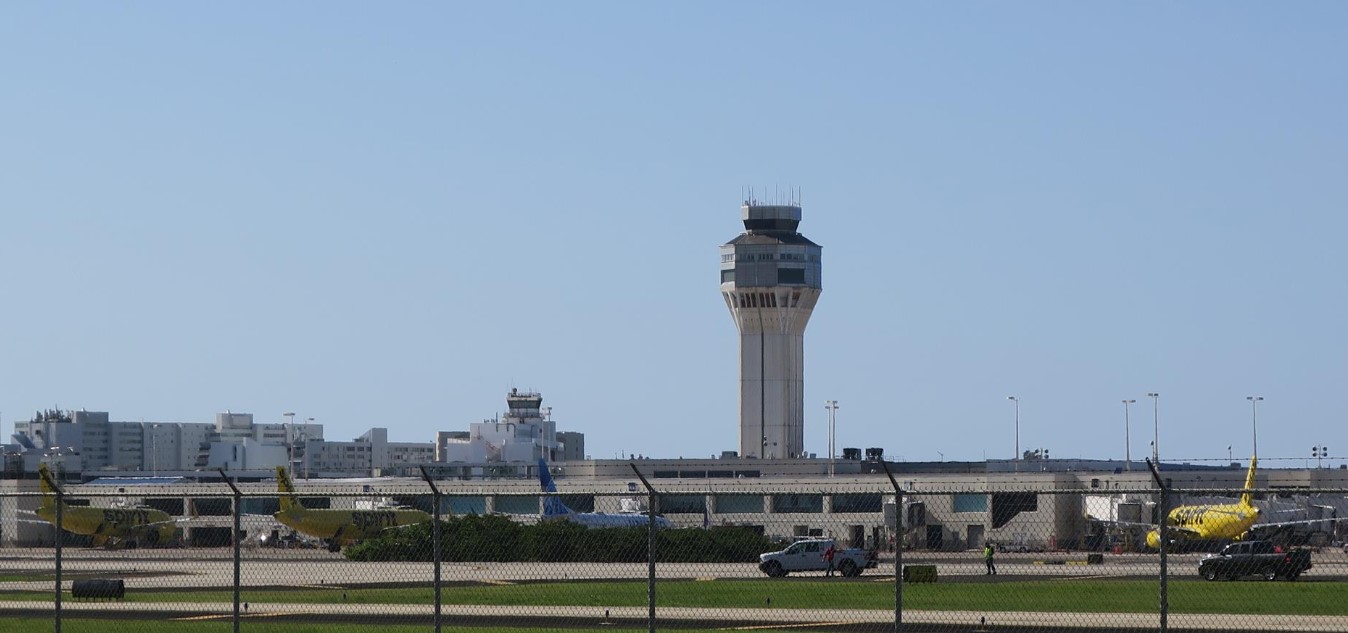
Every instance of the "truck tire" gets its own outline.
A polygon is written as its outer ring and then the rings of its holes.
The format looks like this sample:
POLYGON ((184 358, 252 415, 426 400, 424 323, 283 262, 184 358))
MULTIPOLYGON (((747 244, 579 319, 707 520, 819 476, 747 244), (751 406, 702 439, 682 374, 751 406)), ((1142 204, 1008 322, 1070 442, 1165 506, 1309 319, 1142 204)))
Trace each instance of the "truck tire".
POLYGON ((1218 578, 1218 574, 1215 568, 1210 566, 1202 571, 1202 576, 1205 580, 1210 581, 1216 581, 1218 578))
POLYGON ((1260 573, 1263 580, 1268 581, 1276 581, 1278 574, 1276 568, 1270 565, 1263 568, 1260 573))
POLYGON ((769 577, 777 578, 786 576, 787 572, 782 567, 780 563, 776 561, 770 561, 767 565, 765 572, 769 577))
POLYGON ((1300 571, 1294 571, 1287 574, 1286 577, 1288 581, 1296 581, 1302 572, 1300 571))
POLYGON ((839 566, 839 571, 843 577, 852 577, 859 576, 861 572, 859 567, 852 560, 844 560, 839 566))

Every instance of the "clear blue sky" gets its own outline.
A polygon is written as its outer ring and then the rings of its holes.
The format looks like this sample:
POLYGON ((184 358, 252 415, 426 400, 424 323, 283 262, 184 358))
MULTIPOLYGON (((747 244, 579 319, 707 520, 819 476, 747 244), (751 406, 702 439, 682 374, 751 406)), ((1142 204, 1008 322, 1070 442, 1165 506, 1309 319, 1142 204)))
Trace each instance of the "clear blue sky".
POLYGON ((585 432, 591 456, 701 457, 737 448, 737 335, 718 291, 718 246, 741 232, 738 207, 744 186, 803 188, 803 233, 824 247, 824 293, 806 334, 806 450, 827 450, 825 399, 839 399, 838 442, 908 460, 1010 458, 1014 447, 1012 394, 1021 398, 1020 444, 1059 457, 1122 457, 1125 398, 1134 398, 1132 456, 1148 455, 1153 415, 1146 391, 1160 391, 1161 455, 1173 459, 1244 457, 1251 451, 1249 395, 1260 394, 1261 457, 1305 457, 1317 443, 1347 453, 1348 285, 1348 5, 1341 3, 880 3, 686 2, 302 3, 272 4, 5 4, 0 11, 0 401, 4 432, 42 407, 105 409, 117 420, 208 422, 227 408, 278 423, 286 410, 321 421, 335 440, 385 425, 395 441, 423 441, 502 411, 509 387, 541 390, 560 428, 585 432))

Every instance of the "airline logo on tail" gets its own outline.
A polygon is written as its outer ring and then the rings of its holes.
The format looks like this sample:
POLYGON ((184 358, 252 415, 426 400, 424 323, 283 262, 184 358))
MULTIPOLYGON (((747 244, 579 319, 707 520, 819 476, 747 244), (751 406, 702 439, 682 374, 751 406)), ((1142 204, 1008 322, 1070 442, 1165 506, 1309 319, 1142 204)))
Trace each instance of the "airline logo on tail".
POLYGON ((575 514, 572 510, 563 503, 559 497, 555 495, 557 489, 546 462, 542 457, 538 463, 541 488, 543 492, 555 494, 545 497, 543 504, 543 517, 558 517, 575 514))
POLYGON ((55 507, 55 491, 51 476, 50 470, 46 464, 39 464, 39 484, 42 495, 41 509, 51 509, 55 507))
POLYGON ((1244 491, 1240 498, 1240 504, 1253 509, 1252 499, 1256 478, 1256 472, 1257 456, 1252 456, 1246 479, 1244 491))
POLYGON ((286 469, 284 466, 278 466, 277 471, 278 491, 280 494, 278 499, 281 512, 289 512, 300 507, 295 494, 295 489, 286 469))

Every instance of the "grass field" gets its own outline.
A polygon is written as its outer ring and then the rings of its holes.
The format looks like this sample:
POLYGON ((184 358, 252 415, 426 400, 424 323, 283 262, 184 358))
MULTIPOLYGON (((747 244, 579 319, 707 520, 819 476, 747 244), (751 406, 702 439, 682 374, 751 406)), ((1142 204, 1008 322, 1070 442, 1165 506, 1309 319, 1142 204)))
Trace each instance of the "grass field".
MULTIPOLYGON (((1158 585, 1151 580, 1067 579, 966 583, 907 584, 904 588, 905 608, 915 610, 1076 612, 1081 613, 1156 613, 1158 585)), ((662 581, 657 588, 657 607, 893 609, 893 584, 888 581, 861 582, 732 580, 707 581, 662 581)), ((1171 581, 1169 597, 1171 612, 1288 615, 1348 615, 1348 584, 1336 582, 1235 582, 1171 581)), ((648 593, 645 581, 612 581, 449 586, 442 589, 443 604, 468 605, 532 605, 594 607, 645 606, 648 593)), ((330 589, 244 590, 242 599, 251 603, 376 604, 430 604, 434 592, 428 587, 396 588, 335 588, 330 589)), ((131 591, 126 602, 232 602, 232 591, 131 591)), ((27 600, 50 600, 51 593, 27 592, 0 592, 0 601, 27 600)))
MULTIPOLYGON (((180 633, 232 633, 232 623, 229 619, 206 622, 83 619, 77 618, 63 618, 62 633, 180 633)), ((240 627, 249 633, 366 633, 373 628, 368 624, 304 623, 292 621, 272 622, 250 619, 240 627)), ((0 621, 0 633, 32 633, 54 630, 52 618, 7 618, 0 621)), ((434 629, 427 625, 393 625, 381 624, 375 629, 381 633, 426 633, 434 629)), ((491 628, 472 628, 473 633, 538 633, 538 628, 491 628)), ((568 633, 593 633, 616 630, 612 625, 601 628, 567 628, 568 633)), ((754 633, 783 633, 765 629, 755 629, 754 633)), ((453 631, 458 629, 442 624, 442 631, 453 631)))

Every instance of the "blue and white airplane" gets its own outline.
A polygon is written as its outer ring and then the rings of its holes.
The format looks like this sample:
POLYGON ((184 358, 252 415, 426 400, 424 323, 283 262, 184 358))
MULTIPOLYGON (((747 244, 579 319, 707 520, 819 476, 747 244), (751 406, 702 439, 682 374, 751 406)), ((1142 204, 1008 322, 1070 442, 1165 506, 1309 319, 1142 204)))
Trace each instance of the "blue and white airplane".
MULTIPOLYGON (((625 512, 612 514, 599 512, 578 513, 566 506, 557 495, 544 497, 542 520, 565 520, 577 523, 589 528, 644 527, 649 526, 650 518, 646 512, 625 512)), ((540 458, 538 463, 540 481, 543 493, 557 493, 557 488, 544 459, 540 458)), ((675 527, 673 523, 664 517, 658 515, 654 517, 655 527, 663 529, 675 527)))

